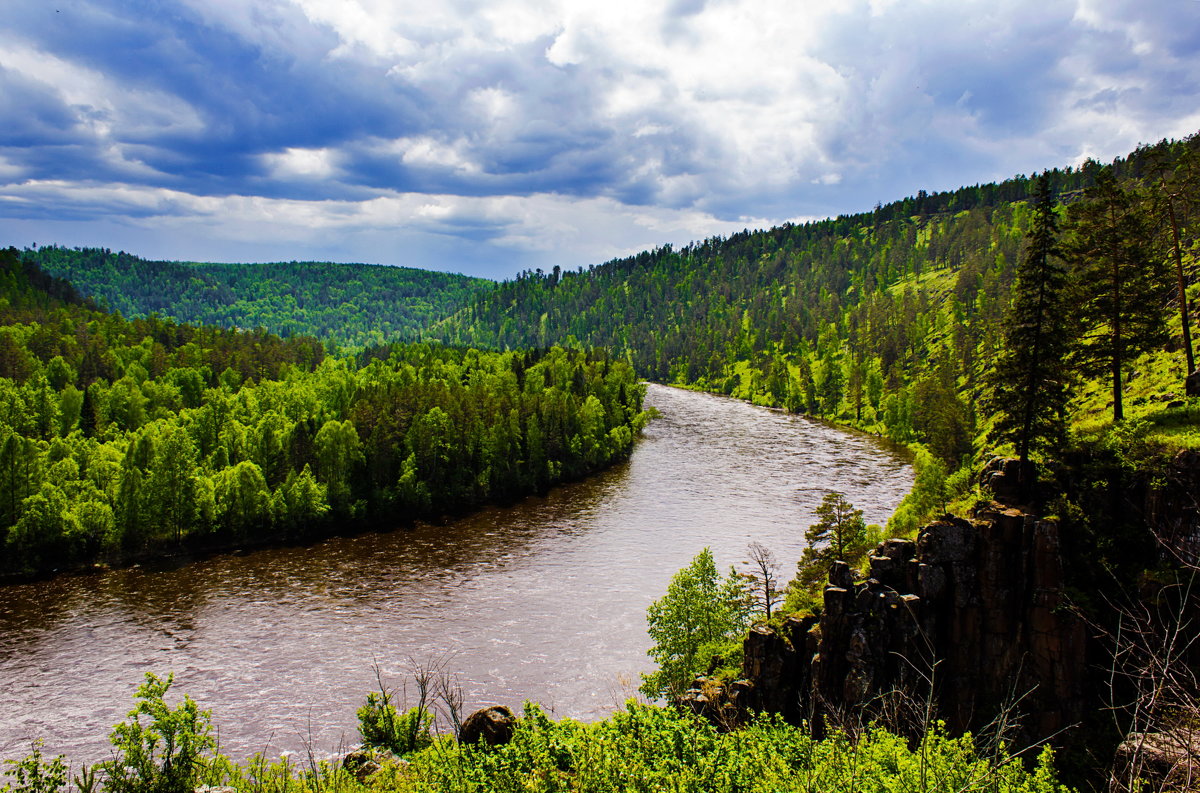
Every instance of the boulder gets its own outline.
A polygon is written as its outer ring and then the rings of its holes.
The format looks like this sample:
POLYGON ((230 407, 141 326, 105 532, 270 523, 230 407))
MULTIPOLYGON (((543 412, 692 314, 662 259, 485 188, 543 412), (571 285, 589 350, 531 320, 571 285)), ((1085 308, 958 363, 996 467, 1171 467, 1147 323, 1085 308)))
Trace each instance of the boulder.
POLYGON ((367 749, 359 749, 349 753, 342 759, 342 766, 354 776, 359 782, 363 782, 381 770, 381 764, 373 752, 367 749))
POLYGON ((509 708, 502 706, 491 706, 472 713, 463 723, 459 733, 459 741, 464 744, 475 744, 481 741, 490 746, 504 745, 510 742, 514 734, 516 719, 509 708))
POLYGON ((1150 790, 1176 790, 1193 789, 1191 785, 1200 773, 1200 738, 1195 737, 1189 730, 1183 729, 1177 732, 1141 733, 1130 733, 1117 749, 1112 790, 1140 789, 1142 783, 1150 790))
POLYGON ((1038 478, 1036 466, 1031 462, 1021 463, 1019 459, 995 457, 988 461, 980 476, 980 485, 991 490, 996 501, 1002 504, 1011 505, 1025 502, 1036 493, 1038 478))

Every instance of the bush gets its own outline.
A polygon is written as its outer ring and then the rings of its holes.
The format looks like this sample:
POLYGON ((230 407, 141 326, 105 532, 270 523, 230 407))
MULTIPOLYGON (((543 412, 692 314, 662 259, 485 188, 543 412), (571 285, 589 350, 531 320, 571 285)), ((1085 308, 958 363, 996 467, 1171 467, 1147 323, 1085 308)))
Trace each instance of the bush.
POLYGON ((116 750, 115 758, 100 765, 106 776, 104 790, 113 793, 192 793, 199 775, 205 767, 205 752, 215 749, 215 741, 211 736, 210 711, 201 711, 193 700, 186 696, 178 707, 171 709, 164 700, 173 680, 173 674, 163 680, 148 672, 145 683, 136 691, 137 706, 128 713, 128 721, 115 726, 109 738, 116 750))
POLYGON ((951 738, 937 725, 912 749, 904 739, 880 729, 870 729, 853 741, 839 732, 819 741, 775 716, 761 716, 742 729, 723 732, 702 719, 670 709, 629 703, 625 709, 596 724, 549 720, 537 706, 527 705, 510 744, 485 750, 444 741, 413 757, 405 790, 439 790, 537 793, 555 791, 711 791, 715 793, 793 791, 800 793, 1065 793, 1053 770, 1052 755, 1047 749, 1030 770, 1018 759, 1005 754, 993 757, 980 752, 970 736, 951 738))
POLYGON ((41 751, 43 743, 39 738, 33 745, 31 753, 22 760, 6 760, 4 765, 11 766, 2 776, 14 778, 15 783, 6 784, 0 789, 0 793, 57 793, 67 785, 68 772, 62 756, 57 756, 47 761, 43 759, 41 751))
POLYGON ((368 693, 366 704, 357 711, 359 722, 359 732, 366 747, 386 749, 398 755, 405 755, 430 745, 432 739, 430 733, 434 717, 427 707, 413 707, 401 715, 391 703, 389 692, 368 693))

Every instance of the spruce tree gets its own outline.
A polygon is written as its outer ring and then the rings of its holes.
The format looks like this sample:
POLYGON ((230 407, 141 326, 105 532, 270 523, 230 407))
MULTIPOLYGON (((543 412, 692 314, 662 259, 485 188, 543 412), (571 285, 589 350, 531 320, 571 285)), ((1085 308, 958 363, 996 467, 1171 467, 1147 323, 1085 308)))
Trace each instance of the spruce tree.
POLYGON ((1151 221, 1133 189, 1125 189, 1116 183, 1110 166, 1098 173, 1095 186, 1086 191, 1085 200, 1071 207, 1071 232, 1070 253, 1079 290, 1078 309, 1083 328, 1082 344, 1077 348, 1080 369, 1089 376, 1111 375, 1114 422, 1124 419, 1122 394, 1123 372, 1135 357, 1167 341, 1164 313, 1166 280, 1162 258, 1154 252, 1151 221))
POLYGON ((989 409, 997 414, 993 434, 996 440, 1013 442, 1022 463, 1027 461, 1031 450, 1060 448, 1065 435, 1070 372, 1067 361, 1072 336, 1065 297, 1066 273, 1058 245, 1058 220, 1047 174, 1043 173, 1035 182, 1033 212, 1025 253, 1018 266, 1012 299, 1004 325, 1004 344, 992 371, 989 409))

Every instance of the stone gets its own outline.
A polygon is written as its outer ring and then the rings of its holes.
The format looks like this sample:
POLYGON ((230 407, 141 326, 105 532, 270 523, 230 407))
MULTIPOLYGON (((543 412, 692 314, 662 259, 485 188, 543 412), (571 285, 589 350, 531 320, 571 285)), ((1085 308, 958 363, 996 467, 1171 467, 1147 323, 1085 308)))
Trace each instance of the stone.
POLYGON ((1187 396, 1192 397, 1200 396, 1200 369, 1198 369, 1187 376, 1185 383, 1185 392, 1187 396))
POLYGON ((824 602, 825 614, 832 618, 840 616, 846 609, 851 598, 850 591, 844 588, 832 586, 825 587, 823 596, 824 602))
POLYGON ((883 556, 873 555, 869 557, 870 569, 870 576, 881 581, 889 581, 894 578, 897 568, 897 564, 896 560, 883 556))
POLYGON ((516 719, 509 708, 502 706, 491 706, 472 713, 463 723, 459 733, 459 742, 465 744, 475 744, 481 741, 490 746, 504 745, 511 741, 515 729, 516 719))
POLYGON ((946 581, 945 571, 940 567, 928 564, 918 564, 918 584, 921 597, 931 601, 937 599, 945 589, 946 581))
POLYGON ((1028 496, 1032 495, 1037 491, 1038 478, 1036 466, 1030 461, 1022 465, 1018 458, 993 457, 985 466, 980 476, 980 485, 991 490, 996 501, 1002 504, 1012 504, 1021 503, 1029 500, 1028 496))
POLYGON ((359 749, 349 753, 342 759, 342 766, 354 776, 359 782, 363 782, 381 770, 381 764, 372 751, 367 749, 359 749))
POLYGON ((830 585, 844 589, 851 589, 854 585, 854 572, 845 561, 837 560, 832 563, 830 567, 829 578, 830 585))
POLYGON ((1183 785, 1194 782, 1200 775, 1200 739, 1185 729, 1176 733, 1168 732, 1146 733, 1130 733, 1117 749, 1114 766, 1114 781, 1129 782, 1139 777, 1149 790, 1175 790, 1194 789, 1183 785))
MULTIPOLYGON (((933 678, 938 712, 953 732, 982 728, 1016 688, 1031 692, 1021 706, 1037 713, 1020 739, 1035 742, 1080 721, 1084 706, 1083 681, 1088 669, 1084 623, 1066 607, 1058 525, 1010 504, 977 511, 972 520, 948 516, 923 527, 916 543, 900 539, 879 544, 871 559, 871 579, 856 582, 848 565, 832 566, 821 618, 790 619, 784 639, 765 629, 753 631, 745 642, 743 674, 752 692, 752 707, 782 713, 791 721, 819 724, 823 715, 836 721, 851 712, 864 723, 885 716, 888 697, 908 697, 920 702, 929 694, 928 681, 933 678)), ((1014 460, 992 462, 993 473, 1010 477, 1014 460)))
POLYGON ((877 551, 877 555, 883 556, 897 561, 902 562, 912 559, 916 552, 916 543, 908 539, 892 538, 881 543, 877 551))

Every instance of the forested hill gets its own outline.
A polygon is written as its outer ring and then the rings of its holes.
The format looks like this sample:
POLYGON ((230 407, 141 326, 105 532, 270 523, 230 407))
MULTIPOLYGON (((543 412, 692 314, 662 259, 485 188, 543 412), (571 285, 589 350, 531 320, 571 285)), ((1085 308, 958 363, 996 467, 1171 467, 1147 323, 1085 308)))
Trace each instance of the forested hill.
POLYGON ((131 254, 96 248, 77 249, 49 246, 23 251, 23 258, 36 264, 48 274, 69 280, 79 291, 127 317, 144 317, 153 314, 187 323, 245 329, 262 328, 281 336, 312 335, 344 347, 359 349, 396 340, 416 338, 420 328, 464 306, 475 293, 492 282, 462 275, 400 267, 319 262, 291 262, 264 264, 190 263, 146 260, 131 254))
MULTIPOLYGON (((470 306, 429 332, 449 343, 516 348, 571 340, 611 348, 647 377, 717 391, 856 424, 906 442, 923 441, 951 471, 973 452, 973 441, 988 421, 978 408, 985 375, 1002 345, 1006 311, 1034 212, 1030 196, 1032 178, 1018 177, 1009 181, 908 198, 858 215, 714 238, 679 249, 668 246, 580 271, 526 273, 476 297, 470 306)), ((1046 180, 1063 226, 1059 252, 1077 284, 1101 286, 1104 279, 1085 274, 1088 255, 1065 252, 1070 243, 1106 232, 1083 209, 1106 200, 1133 224, 1111 231, 1144 252, 1157 280, 1157 311, 1179 348, 1179 326, 1169 215, 1172 208, 1182 233, 1182 262, 1194 297, 1196 286, 1194 239, 1200 201, 1192 159, 1200 138, 1143 147, 1105 167, 1093 162, 1048 172, 1046 180), (1100 184, 1114 188, 1101 197, 1100 184)), ((1171 399, 1170 392, 1183 393, 1183 361, 1177 354, 1162 360, 1165 387, 1132 400, 1171 399)), ((1079 294, 1069 302, 1080 305, 1103 296, 1079 294)), ((1086 378, 1075 385, 1082 398, 1091 394, 1086 378)), ((1082 317, 1073 327, 1093 331, 1082 317)))
MULTIPOLYGON (((1029 218, 1027 203, 1032 178, 1018 178, 931 194, 924 192, 859 214, 713 238, 677 249, 669 245, 580 271, 524 272, 489 292, 479 292, 468 307, 429 332, 450 342, 517 348, 569 338, 610 346, 631 356, 640 372, 658 379, 702 383, 719 389, 730 374, 728 365, 782 349, 815 348, 822 328, 858 338, 860 330, 881 334, 879 313, 900 310, 905 289, 912 287, 914 299, 953 296, 949 306, 982 326, 997 318, 996 300, 1007 293, 1029 218)), ((1155 160, 1200 147, 1200 139, 1144 147, 1108 166, 1120 182, 1141 179, 1153 173, 1155 160)), ((1051 190, 1069 203, 1094 184, 1102 166, 1090 161, 1082 167, 1049 171, 1051 190)), ((918 339, 876 339, 885 372, 918 339)), ((907 322, 883 322, 899 333, 907 322)), ((902 310, 907 316, 925 311, 910 305, 902 310)), ((921 334, 925 328, 903 329, 902 335, 921 334)))
POLYGON ((178 324, 158 317, 127 319, 92 308, 64 284, 9 249, 0 251, 0 576, 42 572, 104 561, 115 562, 200 548, 227 547, 323 534, 368 525, 391 527, 545 489, 560 481, 588 474, 626 456, 646 419, 641 407, 644 390, 625 361, 611 361, 605 351, 551 349, 509 353, 482 352, 427 344, 392 344, 341 359, 328 357, 317 339, 178 324))

